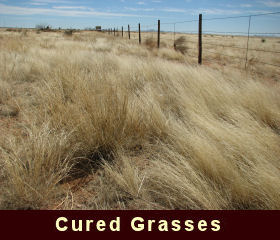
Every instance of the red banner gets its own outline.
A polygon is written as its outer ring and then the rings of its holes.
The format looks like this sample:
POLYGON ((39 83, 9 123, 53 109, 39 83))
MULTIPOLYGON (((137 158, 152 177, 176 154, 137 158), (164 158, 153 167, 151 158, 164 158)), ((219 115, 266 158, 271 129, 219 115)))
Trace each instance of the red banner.
POLYGON ((225 237, 250 237, 250 239, 254 236, 261 237, 278 236, 280 211, 1 211, 0 226, 2 236, 8 235, 11 240, 14 237, 28 237, 28 239, 36 239, 44 237, 63 238, 71 238, 94 239, 94 237, 127 237, 131 236, 136 237, 178 237, 178 236, 186 238, 191 237, 197 237, 219 239, 225 239, 225 237))

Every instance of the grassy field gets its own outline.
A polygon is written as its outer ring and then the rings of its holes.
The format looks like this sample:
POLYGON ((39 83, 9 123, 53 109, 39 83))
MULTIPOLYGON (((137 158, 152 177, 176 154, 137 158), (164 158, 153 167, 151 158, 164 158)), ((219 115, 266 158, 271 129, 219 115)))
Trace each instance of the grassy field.
MULTIPOLYGON (((247 57, 247 71, 262 78, 268 79, 279 80, 280 70, 280 61, 279 57, 280 49, 280 38, 274 37, 261 37, 251 36, 248 43, 248 36, 217 35, 211 34, 203 34, 203 59, 204 65, 210 65, 218 69, 229 66, 244 70, 245 70, 245 63, 247 51, 247 41, 249 50, 247 57)), ((178 39, 181 37, 186 37, 185 46, 187 50, 185 53, 186 54, 190 63, 197 63, 198 49, 198 38, 197 34, 188 34, 176 33, 175 35, 172 33, 162 33, 161 38, 162 46, 168 48, 172 48, 174 44, 174 40, 178 39)), ((157 40, 157 33, 153 32, 149 33, 142 33, 142 37, 144 42, 152 38, 155 43, 157 40)), ((132 40, 136 43, 138 42, 138 33, 133 32, 131 35, 132 40)), ((127 38, 125 33, 125 38, 127 38)))
MULTIPOLYGON (((0 209, 280 209, 280 98, 279 69, 259 64, 254 61, 259 55, 263 61, 279 64, 279 59, 272 54, 250 53, 248 71, 244 71, 244 63, 218 54, 205 56, 205 65, 197 66, 197 60, 189 57, 192 52, 188 39, 196 36, 186 36, 186 54, 174 50, 172 40, 162 40, 162 48, 158 50, 149 35, 140 47, 137 42, 113 37, 107 34, 84 31, 66 35, 62 32, 39 32, 31 31, 11 32, 1 29, 0 34, 0 107, 0 209)), ((267 38, 264 43, 261 38, 253 38, 251 44, 264 49, 276 51, 280 44, 278 38, 267 38)), ((225 36, 205 36, 212 43, 223 44, 225 36)), ((241 37, 228 37, 231 44, 243 46, 245 39, 241 37)), ((237 55, 241 52, 216 47, 216 52, 237 55)))

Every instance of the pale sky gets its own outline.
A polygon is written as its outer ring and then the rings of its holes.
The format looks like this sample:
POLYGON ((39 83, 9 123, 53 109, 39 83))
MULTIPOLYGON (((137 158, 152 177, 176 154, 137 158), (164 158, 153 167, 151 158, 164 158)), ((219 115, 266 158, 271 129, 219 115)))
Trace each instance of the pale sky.
MULTIPOLYGON (((125 26, 126 29, 128 24, 135 27, 140 21, 143 26, 147 26, 147 30, 154 28, 146 25, 154 25, 159 18, 162 23, 168 23, 179 22, 198 19, 198 14, 203 13, 203 19, 250 15, 262 13, 275 12, 280 12, 280 1, 274 0, 270 1, 260 0, 169 0, 85 0, 78 1, 72 0, 25 0, 21 1, 17 0, 0 0, 0 26, 17 27, 34 27, 38 24, 46 24, 50 25, 54 28, 79 28, 94 27, 99 24, 104 28, 125 26)), ((205 21, 203 27, 204 31, 215 31, 246 32, 248 27, 248 18, 241 18, 239 19, 232 19, 205 21)), ((280 32, 280 14, 275 15, 261 16, 252 18, 252 32, 280 32)), ((181 31, 197 31, 197 22, 186 23, 176 24, 176 30, 181 31)), ((162 30, 168 31, 173 30, 174 24, 162 24, 162 30)))

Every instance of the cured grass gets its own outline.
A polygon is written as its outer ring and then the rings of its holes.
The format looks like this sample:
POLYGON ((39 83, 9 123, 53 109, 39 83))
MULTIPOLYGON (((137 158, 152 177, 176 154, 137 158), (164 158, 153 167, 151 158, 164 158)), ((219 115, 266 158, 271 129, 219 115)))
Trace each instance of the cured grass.
POLYGON ((7 37, 14 40, 0 47, 1 67, 0 99, 2 105, 15 105, 19 110, 18 122, 20 133, 16 134, 2 127, 5 134, 1 141, 2 190, 1 208, 24 209, 169 209, 280 209, 280 168, 279 157, 280 99, 278 83, 269 84, 259 79, 255 79, 235 69, 220 71, 204 66, 199 67, 187 64, 187 57, 171 49, 154 50, 121 40, 113 40, 110 36, 84 32, 65 37, 60 33, 29 33, 24 38, 14 33, 2 34, 1 42, 7 37), (73 186, 75 181, 89 179, 81 184, 73 186))

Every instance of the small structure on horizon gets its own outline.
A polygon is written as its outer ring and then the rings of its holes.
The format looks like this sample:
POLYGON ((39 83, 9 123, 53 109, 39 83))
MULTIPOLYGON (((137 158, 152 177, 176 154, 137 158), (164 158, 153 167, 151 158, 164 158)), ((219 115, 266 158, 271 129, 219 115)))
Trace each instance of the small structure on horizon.
POLYGON ((96 26, 95 30, 97 31, 101 31, 101 26, 96 26))

